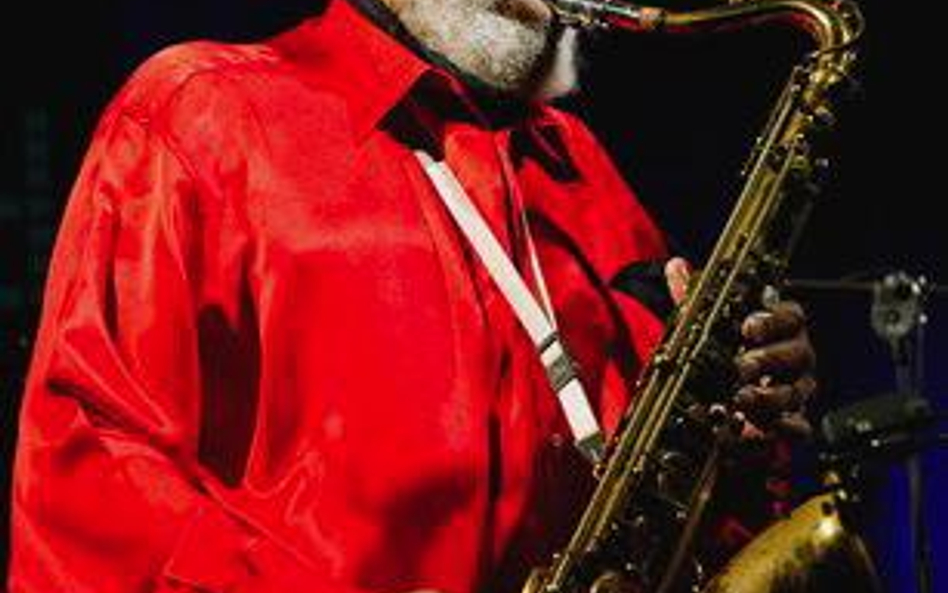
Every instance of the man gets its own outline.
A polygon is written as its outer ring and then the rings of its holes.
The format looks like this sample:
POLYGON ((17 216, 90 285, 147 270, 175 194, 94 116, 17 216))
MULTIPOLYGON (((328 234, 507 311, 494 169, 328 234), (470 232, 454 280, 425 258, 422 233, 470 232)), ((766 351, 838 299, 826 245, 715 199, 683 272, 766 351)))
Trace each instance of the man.
MULTIPOLYGON (((421 165, 443 162, 473 203, 572 356, 595 423, 608 435, 626 407, 631 385, 662 330, 661 320, 639 301, 610 287, 627 265, 667 259, 663 238, 590 133, 574 117, 543 103, 575 86, 575 33, 561 28, 539 0, 332 0, 322 14, 260 44, 190 43, 163 50, 135 73, 102 115, 69 201, 55 247, 23 406, 16 461, 10 589, 13 593, 173 591, 401 591, 429 588, 450 593, 517 590, 529 569, 563 543, 590 490, 590 467, 570 441, 570 409, 562 410, 526 328, 445 202, 449 199, 421 165)), ((739 406, 765 435, 778 435, 813 390, 812 355, 799 305, 785 302, 748 318, 739 406)), ((687 281, 686 264, 673 258, 665 268, 673 291, 680 296, 687 281)))

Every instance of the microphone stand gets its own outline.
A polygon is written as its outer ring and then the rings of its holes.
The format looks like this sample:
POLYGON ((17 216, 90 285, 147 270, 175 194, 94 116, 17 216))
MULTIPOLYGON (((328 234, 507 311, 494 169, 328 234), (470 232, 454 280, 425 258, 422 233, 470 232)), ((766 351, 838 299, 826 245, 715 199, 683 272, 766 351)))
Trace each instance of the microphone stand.
MULTIPOLYGON (((923 396, 923 348, 924 328, 927 320, 924 308, 929 289, 924 277, 913 278, 902 272, 895 272, 887 275, 873 286, 873 299, 871 311, 872 326, 877 335, 888 343, 895 373, 896 391, 906 397, 923 396)), ((916 452, 909 455, 905 462, 909 493, 909 512, 911 535, 917 578, 918 592, 931 593, 932 582, 930 548, 924 513, 924 486, 920 454, 916 452)))

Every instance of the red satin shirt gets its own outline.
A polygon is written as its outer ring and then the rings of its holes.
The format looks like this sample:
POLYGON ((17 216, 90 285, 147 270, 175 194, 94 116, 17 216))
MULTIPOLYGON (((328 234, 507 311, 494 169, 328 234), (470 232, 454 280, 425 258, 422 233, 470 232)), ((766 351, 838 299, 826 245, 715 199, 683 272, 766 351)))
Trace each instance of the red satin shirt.
POLYGON ((516 260, 522 263, 524 235, 519 211, 525 208, 559 322, 602 423, 613 429, 641 360, 662 330, 659 322, 631 298, 611 292, 606 283, 625 263, 666 254, 661 235, 589 132, 572 115, 541 104, 498 127, 454 79, 413 54, 343 1, 334 1, 324 13, 265 43, 238 45, 196 41, 164 50, 138 69, 102 115, 68 203, 56 243, 23 406, 16 454, 10 589, 13 593, 125 593, 151 591, 251 591, 336 593, 434 588, 451 593, 508 593, 520 586, 526 569, 562 544, 590 487, 589 469, 572 448, 564 419, 527 336, 443 206, 409 150, 420 136, 444 156, 516 260))

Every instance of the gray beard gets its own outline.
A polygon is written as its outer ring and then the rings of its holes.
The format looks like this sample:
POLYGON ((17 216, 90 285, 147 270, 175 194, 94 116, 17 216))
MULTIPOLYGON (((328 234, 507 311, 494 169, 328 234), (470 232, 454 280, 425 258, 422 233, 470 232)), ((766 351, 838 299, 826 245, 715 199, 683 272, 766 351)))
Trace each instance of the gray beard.
POLYGON ((426 46, 443 56, 456 67, 498 91, 526 98, 550 98, 570 92, 575 84, 575 36, 572 31, 564 35, 550 23, 515 17, 500 10, 501 0, 406 0, 402 2, 393 2, 396 14, 408 31, 426 46))

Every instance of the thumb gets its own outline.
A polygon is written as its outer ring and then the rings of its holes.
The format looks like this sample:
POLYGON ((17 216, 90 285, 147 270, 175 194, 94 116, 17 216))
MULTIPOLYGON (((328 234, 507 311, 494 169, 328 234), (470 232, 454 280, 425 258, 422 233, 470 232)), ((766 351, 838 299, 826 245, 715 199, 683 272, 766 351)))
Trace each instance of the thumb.
POLYGON ((687 294, 692 269, 690 264, 683 257, 672 257, 666 263, 664 269, 664 274, 669 291, 673 300, 676 305, 681 303, 687 294))

